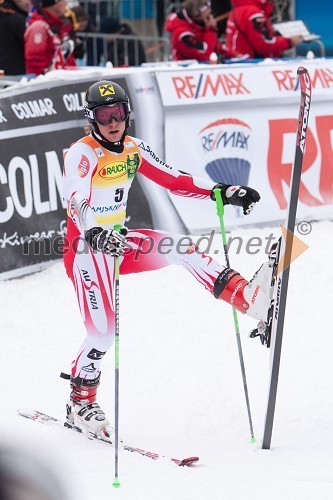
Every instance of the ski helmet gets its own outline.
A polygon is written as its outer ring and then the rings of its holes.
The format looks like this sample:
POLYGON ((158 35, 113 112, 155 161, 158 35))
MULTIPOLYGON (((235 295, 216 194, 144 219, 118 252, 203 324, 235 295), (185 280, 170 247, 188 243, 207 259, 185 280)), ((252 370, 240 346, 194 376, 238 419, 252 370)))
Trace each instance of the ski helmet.
POLYGON ((88 121, 93 127, 93 134, 98 141, 107 148, 118 153, 123 151, 123 143, 129 126, 130 116, 130 106, 128 97, 124 89, 118 84, 114 82, 106 80, 102 80, 91 85, 88 89, 85 96, 84 112, 88 121), (102 106, 111 106, 119 104, 118 115, 123 116, 119 121, 125 120, 125 127, 124 132, 119 142, 113 143, 107 140, 100 131, 98 119, 96 119, 95 110, 102 106))
POLYGON ((84 112, 86 117, 91 124, 95 125, 96 121, 93 111, 100 106, 111 105, 119 103, 124 103, 127 111, 126 128, 128 127, 128 124, 130 112, 130 106, 128 97, 124 89, 118 84, 111 81, 104 80, 95 83, 88 88, 85 97, 84 112))

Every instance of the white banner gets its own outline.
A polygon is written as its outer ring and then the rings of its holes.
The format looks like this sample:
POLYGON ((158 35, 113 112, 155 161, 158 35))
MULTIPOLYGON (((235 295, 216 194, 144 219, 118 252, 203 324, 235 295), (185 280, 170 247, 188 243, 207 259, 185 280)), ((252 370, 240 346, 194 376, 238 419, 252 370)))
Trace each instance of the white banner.
MULTIPOLYGON (((292 65, 255 67, 242 67, 242 81, 246 88, 251 88, 251 99, 248 94, 230 95, 213 95, 197 98, 187 98, 187 107, 182 106, 184 97, 179 97, 172 83, 177 76, 185 81, 183 76, 194 72, 177 71, 159 73, 157 77, 163 102, 167 105, 165 120, 165 137, 166 161, 177 168, 218 182, 250 185, 261 193, 261 201, 250 216, 243 216, 239 208, 227 207, 226 222, 228 226, 270 222, 285 219, 292 165, 294 160, 300 92, 290 90, 295 84, 297 67, 301 64, 292 63, 292 65), (283 75, 288 76, 291 88, 287 90, 267 85, 267 78, 278 71, 281 85, 283 75), (232 106, 224 102, 227 97, 233 100, 232 106), (254 82, 253 75, 256 70, 257 74, 254 82), (277 95, 272 99, 274 91, 277 95), (261 78, 265 72, 266 78, 261 78)), ((298 213, 298 218, 312 218, 333 215, 332 200, 333 160, 333 62, 323 60, 321 69, 319 63, 308 65, 314 84, 306 151, 304 161, 298 213), (327 79, 319 78, 319 74, 326 74, 327 79)), ((214 203, 169 195, 186 227, 192 232, 200 232, 218 225, 214 203)), ((199 69, 203 80, 221 74, 225 69, 199 69)), ((225 74, 235 71, 236 79, 240 68, 226 67, 225 74)))
POLYGON ((333 60, 315 59, 315 60, 279 62, 266 62, 255 64, 229 65, 208 66, 202 65, 174 70, 157 71, 156 76, 160 89, 163 105, 167 107, 172 106, 196 105, 220 102, 239 102, 286 97, 293 94, 297 81, 297 67, 303 63, 308 69, 316 97, 331 100, 333 85, 333 60))

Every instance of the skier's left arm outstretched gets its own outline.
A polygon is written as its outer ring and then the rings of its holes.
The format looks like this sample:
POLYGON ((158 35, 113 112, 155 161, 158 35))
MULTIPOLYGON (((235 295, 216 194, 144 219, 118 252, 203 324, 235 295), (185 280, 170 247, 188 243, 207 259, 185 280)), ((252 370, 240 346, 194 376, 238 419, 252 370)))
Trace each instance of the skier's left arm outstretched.
POLYGON ((221 192, 223 203, 242 207, 245 215, 249 214, 252 210, 256 202, 260 201, 260 194, 255 190, 246 186, 234 186, 227 184, 216 184, 212 181, 194 176, 186 172, 175 169, 168 165, 156 155, 150 146, 143 141, 139 141, 139 145, 142 157, 142 162, 139 169, 139 173, 160 185, 168 189, 172 194, 199 199, 211 199, 215 200, 213 189, 219 188, 221 192))

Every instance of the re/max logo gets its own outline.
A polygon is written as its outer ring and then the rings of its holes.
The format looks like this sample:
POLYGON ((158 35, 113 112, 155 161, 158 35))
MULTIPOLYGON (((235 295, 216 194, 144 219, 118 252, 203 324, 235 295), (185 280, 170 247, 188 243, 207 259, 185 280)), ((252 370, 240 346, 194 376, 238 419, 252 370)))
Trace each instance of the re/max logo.
POLYGON ((173 83, 178 99, 197 99, 211 96, 230 95, 251 94, 250 90, 245 85, 243 81, 244 75, 243 73, 235 74, 228 73, 208 75, 201 73, 197 76, 186 76, 182 77, 178 76, 172 77, 173 83))

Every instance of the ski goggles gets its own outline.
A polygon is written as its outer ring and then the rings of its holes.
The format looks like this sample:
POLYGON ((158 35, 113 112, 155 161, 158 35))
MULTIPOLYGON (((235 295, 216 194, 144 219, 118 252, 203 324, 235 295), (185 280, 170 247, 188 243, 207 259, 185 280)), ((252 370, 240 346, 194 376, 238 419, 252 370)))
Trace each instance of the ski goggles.
POLYGON ((130 110, 129 105, 125 102, 116 103, 111 105, 103 105, 98 107, 91 111, 89 110, 92 114, 92 118, 100 124, 104 126, 110 124, 114 118, 117 122, 123 122, 129 118, 130 110))

